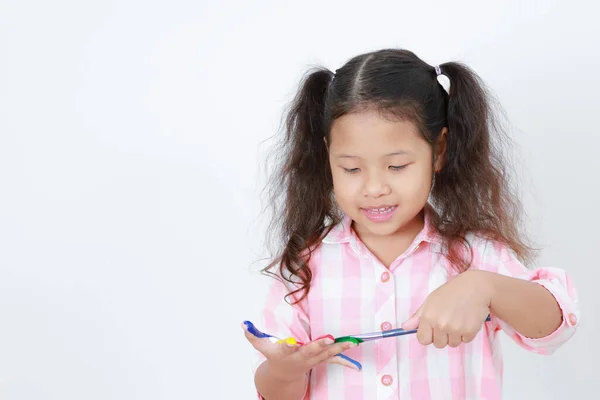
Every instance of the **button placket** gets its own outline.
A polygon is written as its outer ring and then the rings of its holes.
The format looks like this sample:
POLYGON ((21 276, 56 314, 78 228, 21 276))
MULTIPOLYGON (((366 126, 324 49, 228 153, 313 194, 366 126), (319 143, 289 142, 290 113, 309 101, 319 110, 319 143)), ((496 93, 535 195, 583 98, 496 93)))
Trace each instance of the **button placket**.
MULTIPOLYGON (((374 330, 388 331, 396 325, 396 283, 393 271, 398 265, 402 263, 402 259, 396 259, 389 269, 379 262, 375 263, 375 274, 374 279, 379 280, 376 290, 378 294, 376 297, 376 305, 377 309, 373 320, 374 330)), ((397 377, 396 373, 383 365, 384 369, 378 374, 376 383, 378 387, 377 393, 377 398, 388 398, 392 395, 397 377)), ((376 353, 392 355, 390 359, 385 361, 387 365, 396 365, 397 349, 396 340, 386 340, 378 341, 374 344, 376 353)))

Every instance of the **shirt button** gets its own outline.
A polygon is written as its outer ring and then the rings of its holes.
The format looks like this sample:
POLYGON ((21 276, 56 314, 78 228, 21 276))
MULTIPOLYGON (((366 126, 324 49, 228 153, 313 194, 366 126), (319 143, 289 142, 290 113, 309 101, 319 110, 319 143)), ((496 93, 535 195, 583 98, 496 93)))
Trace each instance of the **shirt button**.
POLYGON ((390 277, 390 274, 387 272, 383 272, 381 276, 381 280, 382 282, 386 282, 389 281, 390 277))
POLYGON ((387 375, 382 376, 381 380, 382 384, 386 386, 390 386, 393 382, 393 380, 391 376, 386 374, 387 375))
POLYGON ((386 321, 381 324, 381 330, 384 331, 390 330, 392 327, 391 323, 386 321))
POLYGON ((577 318, 575 314, 571 313, 568 316, 570 324, 572 325, 576 325, 577 323, 577 318))

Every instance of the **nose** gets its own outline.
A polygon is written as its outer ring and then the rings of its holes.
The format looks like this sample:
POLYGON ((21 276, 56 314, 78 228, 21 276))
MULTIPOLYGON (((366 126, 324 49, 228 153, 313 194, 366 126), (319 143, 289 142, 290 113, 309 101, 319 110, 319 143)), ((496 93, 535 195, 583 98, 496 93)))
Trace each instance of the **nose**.
POLYGON ((390 194, 391 189, 384 177, 376 171, 372 171, 367 177, 364 188, 365 197, 378 198, 382 196, 390 194))

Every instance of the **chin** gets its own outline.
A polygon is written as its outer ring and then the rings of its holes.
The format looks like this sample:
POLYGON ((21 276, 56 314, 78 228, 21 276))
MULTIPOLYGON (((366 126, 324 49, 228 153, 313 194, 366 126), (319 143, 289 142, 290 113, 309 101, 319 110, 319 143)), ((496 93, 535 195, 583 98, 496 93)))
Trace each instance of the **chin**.
POLYGON ((368 219, 362 223, 363 229, 364 229, 375 235, 384 236, 393 234, 397 232, 401 228, 401 224, 397 221, 392 220, 385 222, 374 222, 368 219))

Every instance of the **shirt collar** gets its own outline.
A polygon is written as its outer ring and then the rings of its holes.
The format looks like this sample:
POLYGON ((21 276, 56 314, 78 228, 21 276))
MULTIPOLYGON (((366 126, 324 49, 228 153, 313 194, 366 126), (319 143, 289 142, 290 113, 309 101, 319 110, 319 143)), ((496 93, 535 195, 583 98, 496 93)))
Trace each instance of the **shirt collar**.
MULTIPOLYGON (((359 240, 351 225, 352 221, 349 216, 344 215, 339 223, 333 226, 327 235, 322 239, 323 243, 333 244, 348 243, 355 240, 359 240)), ((427 204, 424 209, 424 226, 422 230, 415 239, 416 242, 427 241, 425 242, 436 243, 442 242, 439 234, 433 223, 432 213, 435 213, 431 205, 427 204)))

